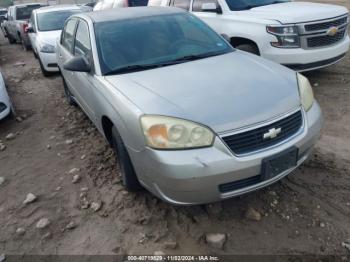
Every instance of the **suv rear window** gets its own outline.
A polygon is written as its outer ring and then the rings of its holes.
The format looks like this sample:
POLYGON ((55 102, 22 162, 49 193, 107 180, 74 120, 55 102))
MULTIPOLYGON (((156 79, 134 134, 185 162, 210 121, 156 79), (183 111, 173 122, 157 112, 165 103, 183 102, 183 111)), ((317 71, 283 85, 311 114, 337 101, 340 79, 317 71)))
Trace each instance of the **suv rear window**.
POLYGON ((148 4, 148 0, 129 0, 129 7, 142 6, 147 6, 148 4))
POLYGON ((28 20, 30 18, 32 11, 41 7, 44 7, 41 5, 29 5, 27 6, 21 6, 16 8, 16 19, 19 20, 28 20))

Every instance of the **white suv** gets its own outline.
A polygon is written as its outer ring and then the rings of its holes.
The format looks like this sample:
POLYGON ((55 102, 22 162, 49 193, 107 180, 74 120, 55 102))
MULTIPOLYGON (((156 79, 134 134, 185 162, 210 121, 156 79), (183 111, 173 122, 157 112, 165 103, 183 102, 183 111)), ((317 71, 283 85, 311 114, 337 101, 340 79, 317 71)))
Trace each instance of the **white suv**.
POLYGON ((203 20, 219 33, 226 37, 231 43, 236 48, 253 53, 287 66, 297 71, 307 71, 331 65, 341 60, 347 53, 350 41, 348 35, 349 13, 345 7, 334 5, 300 2, 286 0, 164 0, 150 0, 148 5, 175 6, 192 12, 203 20))

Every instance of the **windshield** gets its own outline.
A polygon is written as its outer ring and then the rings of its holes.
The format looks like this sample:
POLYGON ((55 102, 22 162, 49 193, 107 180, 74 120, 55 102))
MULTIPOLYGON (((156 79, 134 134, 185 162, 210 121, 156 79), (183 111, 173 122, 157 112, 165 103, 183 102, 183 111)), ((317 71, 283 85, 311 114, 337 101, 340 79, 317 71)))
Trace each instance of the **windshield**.
POLYGON ((83 11, 79 10, 65 10, 63 11, 59 11, 43 13, 38 13, 37 16, 37 20, 38 30, 41 31, 47 31, 62 30, 64 26, 66 20, 72 15, 83 11))
POLYGON ((7 10, 0 10, 0 15, 5 15, 7 12, 7 10))
POLYGON ((274 4, 281 3, 290 2, 290 0, 226 0, 227 3, 231 11, 235 11, 246 10, 256 7, 274 4))
POLYGON ((29 20, 30 17, 33 10, 37 9, 44 6, 40 5, 27 5, 29 6, 25 6, 17 7, 16 10, 16 19, 19 20, 29 20))
POLYGON ((226 42, 203 22, 197 18, 189 14, 176 14, 174 15, 164 15, 127 20, 103 22, 95 24, 95 31, 102 73, 107 74, 119 73, 131 71, 136 69, 141 70, 147 69, 147 66, 153 67, 169 65, 226 53, 233 50, 230 45, 226 42))

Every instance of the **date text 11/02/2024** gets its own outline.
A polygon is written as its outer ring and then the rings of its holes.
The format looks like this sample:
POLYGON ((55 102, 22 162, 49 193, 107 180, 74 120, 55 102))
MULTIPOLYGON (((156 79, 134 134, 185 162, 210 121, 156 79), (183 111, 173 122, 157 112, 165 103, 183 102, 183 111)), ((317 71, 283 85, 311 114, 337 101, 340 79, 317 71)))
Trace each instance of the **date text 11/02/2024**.
POLYGON ((169 255, 155 255, 151 256, 128 256, 128 261, 219 261, 219 258, 215 256, 202 255, 194 256, 179 256, 173 255, 175 256, 169 255))

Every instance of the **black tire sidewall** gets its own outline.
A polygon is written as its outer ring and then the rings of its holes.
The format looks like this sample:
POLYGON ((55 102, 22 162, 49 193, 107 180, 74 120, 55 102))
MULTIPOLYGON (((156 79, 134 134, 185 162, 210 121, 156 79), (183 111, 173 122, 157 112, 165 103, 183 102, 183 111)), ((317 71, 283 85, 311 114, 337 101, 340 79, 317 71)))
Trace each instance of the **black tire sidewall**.
POLYGON ((112 139, 113 147, 117 155, 117 162, 119 166, 123 184, 126 189, 130 191, 138 191, 142 188, 135 172, 130 158, 127 150, 116 128, 114 126, 112 129, 112 139))

